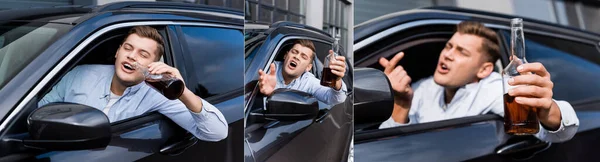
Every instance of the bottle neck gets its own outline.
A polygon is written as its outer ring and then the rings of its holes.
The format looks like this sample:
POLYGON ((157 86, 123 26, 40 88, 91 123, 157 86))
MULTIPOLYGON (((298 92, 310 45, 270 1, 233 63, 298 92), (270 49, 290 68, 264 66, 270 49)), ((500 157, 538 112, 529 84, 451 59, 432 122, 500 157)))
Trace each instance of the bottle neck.
POLYGON ((511 29, 511 54, 515 56, 514 57, 518 58, 521 60, 526 60, 525 57, 525 45, 523 29, 522 25, 520 26, 513 26, 511 29))

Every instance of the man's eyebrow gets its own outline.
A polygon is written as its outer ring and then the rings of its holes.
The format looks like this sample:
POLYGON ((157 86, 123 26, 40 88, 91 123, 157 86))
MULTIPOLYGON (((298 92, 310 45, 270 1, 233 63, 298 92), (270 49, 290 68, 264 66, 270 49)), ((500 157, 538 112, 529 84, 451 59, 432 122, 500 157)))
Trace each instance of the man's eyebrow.
POLYGON ((472 52, 466 48, 463 47, 459 45, 455 45, 456 47, 459 51, 463 51, 467 53, 468 54, 470 54, 472 52))

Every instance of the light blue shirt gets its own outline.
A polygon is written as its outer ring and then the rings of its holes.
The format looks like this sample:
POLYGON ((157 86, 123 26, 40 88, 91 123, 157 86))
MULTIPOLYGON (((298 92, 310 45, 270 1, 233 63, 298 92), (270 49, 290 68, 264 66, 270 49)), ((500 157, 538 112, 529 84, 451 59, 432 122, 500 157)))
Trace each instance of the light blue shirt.
MULTIPOLYGON (((157 111, 166 116, 183 128, 195 135, 198 139, 209 141, 218 141, 227 137, 228 133, 228 124, 224 117, 218 109, 209 103, 202 99, 203 108, 201 112, 197 113, 190 111, 180 100, 169 100, 157 91, 153 89, 144 82, 126 88, 123 94, 112 106, 108 112, 107 116, 111 122, 138 116, 145 113, 157 111)), ((76 67, 65 75, 52 89, 49 93, 44 96, 38 103, 39 107, 52 102, 67 102, 87 105, 95 108, 101 111, 108 104, 110 93, 110 89, 112 78, 114 74, 115 65, 81 65, 76 67)))
MULTIPOLYGON (((468 84, 458 89, 458 90, 450 103, 446 105, 444 101, 444 88, 434 82, 433 77, 423 79, 411 85, 414 90, 413 98, 408 117, 410 122, 406 124, 396 123, 391 117, 380 125, 380 129, 418 123, 430 122, 483 114, 492 113, 504 116, 503 89, 502 77, 499 73, 493 72, 492 74, 476 83, 468 84)), ((559 108, 562 118, 561 124, 559 129, 555 131, 546 130, 540 123, 540 130, 536 135, 537 138, 550 142, 562 142, 571 139, 576 133, 579 125, 579 121, 573 108, 567 101, 555 101, 559 108)))
POLYGON ((332 88, 320 85, 320 80, 316 78, 313 74, 309 72, 305 72, 298 78, 294 80, 289 84, 286 85, 282 73, 283 71, 282 66, 283 62, 277 61, 275 63, 277 69, 276 74, 277 83, 275 89, 282 88, 287 88, 302 91, 310 94, 314 96, 318 100, 328 105, 335 105, 344 102, 346 98, 347 89, 345 84, 342 79, 342 85, 339 91, 332 88))

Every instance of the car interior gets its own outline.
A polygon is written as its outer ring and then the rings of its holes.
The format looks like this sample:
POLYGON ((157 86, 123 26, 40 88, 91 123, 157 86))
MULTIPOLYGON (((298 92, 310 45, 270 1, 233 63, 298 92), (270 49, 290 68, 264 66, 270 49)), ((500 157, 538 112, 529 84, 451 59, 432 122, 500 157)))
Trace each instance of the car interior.
MULTIPOLYGON (((398 33, 375 43, 381 45, 372 45, 376 48, 370 47, 366 49, 361 49, 362 59, 355 61, 355 67, 368 67, 383 70, 383 68, 378 61, 380 57, 384 57, 389 60, 395 56, 398 52, 404 52, 405 55, 398 64, 403 66, 407 73, 411 78, 413 83, 422 79, 429 77, 433 75, 437 66, 439 56, 447 41, 453 36, 455 26, 450 25, 443 25, 445 26, 440 26, 428 28, 410 29, 406 32, 398 33), (412 33, 409 35, 402 33, 412 33), (414 33, 422 33, 415 35, 414 33), (365 54, 365 52, 373 52, 369 53, 365 54)), ((355 122, 355 131, 359 131, 376 130, 384 120, 378 122, 360 123, 355 122)), ((503 68, 500 60, 495 63, 494 71, 499 72, 503 68)), ((504 52, 503 47, 500 52, 504 52)), ((372 111, 376 113, 379 111, 372 111)))

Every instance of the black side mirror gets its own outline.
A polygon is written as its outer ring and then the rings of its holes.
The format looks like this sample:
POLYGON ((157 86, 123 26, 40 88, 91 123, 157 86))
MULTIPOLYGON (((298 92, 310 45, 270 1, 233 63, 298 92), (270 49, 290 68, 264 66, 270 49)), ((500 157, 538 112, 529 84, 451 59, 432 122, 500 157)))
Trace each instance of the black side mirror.
POLYGON ((30 114, 27 120, 29 133, 31 139, 22 140, 25 146, 35 148, 53 150, 76 150, 102 148, 109 144, 111 137, 111 129, 108 117, 101 111, 95 108, 84 105, 71 103, 51 103, 35 110, 30 114))
POLYGON ((267 104, 266 109, 263 116, 267 119, 282 121, 293 121, 313 119, 318 115, 319 110, 318 101, 311 95, 307 93, 301 91, 289 89, 278 89, 274 91, 272 95, 267 98, 267 104))
POLYGON ((394 102, 393 97, 393 90, 387 76, 382 71, 371 68, 358 68, 354 70, 354 111, 355 129, 362 129, 362 128, 378 126, 382 122, 390 118, 393 110, 393 106, 394 102))

